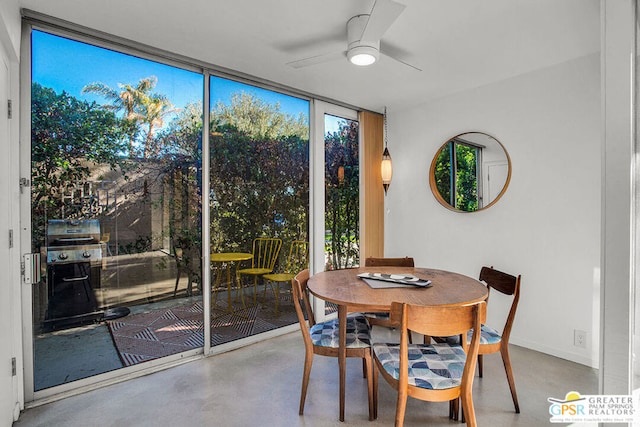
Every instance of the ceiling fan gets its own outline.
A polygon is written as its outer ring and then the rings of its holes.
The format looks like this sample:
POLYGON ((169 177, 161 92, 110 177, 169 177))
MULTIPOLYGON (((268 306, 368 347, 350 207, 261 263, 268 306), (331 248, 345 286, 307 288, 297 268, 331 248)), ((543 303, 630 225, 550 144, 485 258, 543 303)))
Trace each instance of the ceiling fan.
POLYGON ((301 68, 340 59, 346 57, 352 64, 363 66, 370 65, 374 63, 383 55, 411 68, 418 71, 422 70, 394 56, 380 47, 381 38, 403 11, 406 6, 390 0, 376 0, 372 9, 369 14, 356 15, 347 22, 347 50, 328 53, 305 58, 287 63, 292 68, 301 68))

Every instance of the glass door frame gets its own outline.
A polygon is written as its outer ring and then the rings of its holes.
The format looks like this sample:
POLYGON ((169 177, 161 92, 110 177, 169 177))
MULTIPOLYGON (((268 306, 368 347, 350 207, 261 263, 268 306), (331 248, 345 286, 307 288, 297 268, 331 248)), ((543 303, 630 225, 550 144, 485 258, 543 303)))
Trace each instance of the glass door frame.
MULTIPOLYGON (((185 58, 172 58, 168 52, 150 50, 144 46, 106 34, 92 34, 64 23, 59 23, 55 18, 40 20, 27 16, 22 27, 20 75, 21 100, 20 105, 20 177, 30 179, 31 169, 31 30, 40 30, 81 42, 113 49, 119 52, 201 73, 204 78, 202 152, 202 224, 208 224, 210 219, 209 205, 210 195, 207 190, 210 186, 210 158, 209 121, 210 75, 221 75, 240 81, 245 79, 217 71, 213 65, 185 62, 185 58)), ((34 391, 34 376, 33 307, 33 290, 31 284, 22 284, 21 289, 22 308, 23 378, 24 401, 29 407, 32 402, 41 403, 81 393, 109 384, 134 378, 199 357, 220 353, 239 346, 211 346, 211 327, 209 317, 205 317, 204 346, 197 349, 149 361, 141 365, 126 367, 52 387, 34 391)), ((359 120, 357 110, 318 100, 306 95, 265 83, 264 87, 304 99, 309 100, 309 143, 310 173, 309 218, 310 268, 312 272, 319 271, 324 267, 324 115, 328 114, 351 120, 359 120)), ((27 183, 20 195, 21 227, 20 238, 21 253, 31 253, 31 204, 30 189, 27 183)), ((202 265, 202 283, 210 283, 211 277, 209 256, 203 256, 202 265)), ((210 231, 207 226, 202 228, 202 253, 206 255, 209 251, 210 231)), ((293 331, 299 327, 295 324, 280 329, 279 333, 268 333, 252 340, 261 340, 277 334, 293 331)), ((211 312, 211 294, 203 291, 202 301, 205 314, 211 312)), ((359 161, 362 172, 362 132, 359 132, 359 161)), ((361 179, 359 201, 363 207, 363 184, 361 179)), ((360 208, 360 229, 362 230, 363 212, 360 208)))
MULTIPOLYGON (((20 206, 20 244, 22 254, 31 253, 31 190, 30 186, 31 172, 31 67, 31 34, 33 30, 42 31, 72 40, 115 51, 201 74, 204 80, 203 104, 208 97, 208 72, 200 67, 171 59, 166 56, 157 56, 132 42, 125 44, 117 42, 117 38, 102 37, 74 31, 73 29, 59 26, 26 22, 22 27, 20 74, 20 176, 25 184, 21 183, 20 206)), ((21 290, 22 305, 23 377, 24 400, 27 405, 31 402, 46 402, 50 400, 77 394, 109 384, 145 375, 158 369, 182 363, 186 360, 199 357, 210 349, 210 332, 209 315, 204 320, 204 346, 183 352, 148 361, 141 364, 122 368, 35 391, 35 380, 33 318, 33 285, 23 283, 21 290)), ((204 161, 208 161, 208 133, 209 123, 205 121, 203 125, 202 145, 203 157, 202 171, 206 171, 204 161)), ((208 257, 203 257, 202 283, 208 283, 210 277, 208 257)), ((210 295, 203 291, 202 300, 205 315, 210 305, 210 295)), ((203 239, 209 235, 205 226, 202 231, 203 241, 202 245, 208 252, 208 243, 203 239)), ((208 210, 202 209, 201 221, 208 219, 208 210)), ((203 187, 209 183, 209 176, 203 172, 203 187)), ((209 114, 205 109, 202 119, 208 121, 209 114)), ((204 192, 202 204, 208 199, 208 194, 204 192)))
MULTIPOLYGON (((325 146, 324 142, 325 134, 325 115, 330 115, 352 120, 359 121, 358 111, 319 100, 314 100, 311 105, 311 133, 310 174, 311 178, 310 189, 311 206, 310 213, 310 239, 312 243, 310 249, 310 273, 314 274, 324 270, 325 260, 325 238, 325 146)), ((317 321, 324 321, 324 301, 313 297, 313 310, 317 321)), ((359 153, 360 171, 362 171, 362 133, 360 129, 359 134, 359 153)), ((360 181, 359 202, 361 208, 363 205, 362 178, 360 181)), ((360 233, 362 236, 363 209, 359 209, 360 221, 360 233)), ((362 254, 362 246, 360 249, 362 254)))

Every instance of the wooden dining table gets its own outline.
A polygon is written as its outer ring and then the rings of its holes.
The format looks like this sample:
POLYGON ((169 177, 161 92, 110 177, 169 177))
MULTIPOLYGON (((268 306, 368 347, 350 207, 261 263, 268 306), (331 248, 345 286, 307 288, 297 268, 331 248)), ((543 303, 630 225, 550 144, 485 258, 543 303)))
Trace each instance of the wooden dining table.
POLYGON ((344 421, 345 401, 346 359, 346 318, 348 312, 390 312, 392 301, 420 305, 459 305, 483 301, 489 296, 486 286, 476 279, 450 271, 427 268, 397 267, 361 267, 356 268, 320 272, 311 276, 308 282, 308 289, 314 296, 338 306, 339 331, 339 365, 340 387, 339 395, 340 403, 340 421, 344 421), (419 287, 408 285, 386 288, 373 288, 357 275, 364 272, 371 273, 382 273, 413 276, 431 281, 431 287, 419 287))

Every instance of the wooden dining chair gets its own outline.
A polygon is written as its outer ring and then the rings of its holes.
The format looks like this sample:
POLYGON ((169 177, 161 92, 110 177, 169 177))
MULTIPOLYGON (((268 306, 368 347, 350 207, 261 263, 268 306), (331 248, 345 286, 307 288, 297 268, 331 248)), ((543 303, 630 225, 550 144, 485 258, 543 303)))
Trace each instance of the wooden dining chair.
POLYGON ((477 426, 472 395, 473 381, 480 341, 479 327, 486 317, 486 303, 482 301, 478 303, 466 305, 424 306, 393 302, 391 310, 391 320, 401 324, 400 344, 374 343, 372 347, 374 358, 374 417, 377 417, 378 395, 378 373, 398 392, 395 421, 395 427, 403 425, 408 397, 437 402, 450 402, 449 416, 455 419, 458 412, 458 406, 461 401, 467 425, 473 427, 477 426), (446 336, 458 334, 466 334, 471 328, 475 331, 469 344, 450 344, 446 343, 422 344, 408 344, 408 329, 430 336, 446 336))
POLYGON ((391 266, 400 267, 415 267, 414 259, 411 257, 394 258, 374 257, 367 257, 365 260, 365 267, 391 266))
POLYGON ((266 299, 267 285, 270 285, 275 297, 275 313, 278 314, 280 289, 280 283, 290 283, 296 273, 304 269, 308 268, 308 257, 309 253, 307 241, 293 240, 291 244, 285 267, 281 272, 271 273, 263 275, 265 283, 263 297, 263 304, 266 299))
MULTIPOLYGON (((520 413, 519 405, 513 373, 509 351, 509 339, 513 324, 519 300, 521 275, 515 276, 502 272, 491 267, 483 266, 478 279, 486 284, 488 292, 487 303, 492 289, 497 291, 505 295, 513 297, 510 310, 501 333, 497 330, 487 325, 482 324, 481 329, 481 337, 478 358, 478 371, 479 377, 483 377, 483 355, 500 352, 502 357, 504 367, 516 413, 520 413)), ((460 342, 460 336, 450 336, 441 338, 437 337, 433 339, 438 342, 447 342, 451 344, 460 342)), ((473 331, 469 331, 467 335, 467 342, 471 341, 471 335, 473 331)))
MULTIPOLYGON (((299 273, 291 280, 294 304, 302 333, 305 349, 305 359, 300 400, 299 414, 303 415, 306 396, 314 354, 338 358, 339 342, 339 327, 338 318, 316 324, 314 315, 311 307, 307 285, 309 278, 309 270, 305 269, 299 273), (308 327, 305 315, 305 311, 308 319, 308 327)), ((364 367, 364 375, 367 379, 369 410, 369 419, 374 420, 373 385, 373 368, 371 352, 371 340, 369 324, 362 314, 356 313, 347 316, 346 356, 362 358, 364 367)), ((341 407, 345 403, 341 401, 341 407)))
POLYGON ((505 295, 512 296, 512 303, 502 333, 484 324, 481 327, 481 337, 478 360, 478 369, 479 377, 483 377, 483 355, 500 352, 502 357, 509 386, 516 413, 520 413, 519 405, 509 352, 509 339, 513 324, 519 300, 521 279, 521 275, 515 276, 485 266, 481 269, 479 280, 486 283, 490 297, 492 288, 493 289, 505 295))
POLYGON ((262 281, 263 275, 268 274, 273 272, 282 244, 282 240, 278 238, 270 238, 262 237, 254 239, 252 247, 252 264, 250 268, 237 269, 236 273, 238 288, 244 301, 244 295, 242 283, 242 275, 253 277, 254 292, 253 294, 255 306, 256 300, 258 281, 262 281))
MULTIPOLYGON (((413 257, 395 258, 385 258, 367 257, 365 260, 365 267, 382 267, 386 266, 393 267, 414 267, 415 265, 413 257)), ((382 326, 391 328, 395 327, 391 323, 388 312, 368 312, 364 313, 371 326, 382 326)), ((411 334, 410 339, 411 341, 411 334)))

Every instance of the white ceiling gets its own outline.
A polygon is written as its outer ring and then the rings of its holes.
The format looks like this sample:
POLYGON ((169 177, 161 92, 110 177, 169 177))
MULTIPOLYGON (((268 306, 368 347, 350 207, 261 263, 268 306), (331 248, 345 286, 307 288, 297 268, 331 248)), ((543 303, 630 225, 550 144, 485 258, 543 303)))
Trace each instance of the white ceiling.
POLYGON ((346 48, 346 22, 354 15, 369 13, 375 0, 107 0, 19 0, 23 7, 92 28, 309 93, 373 111, 382 111, 385 105, 391 110, 401 109, 452 93, 486 84, 598 52, 600 47, 599 0, 396 0, 407 7, 383 37, 383 44, 407 61, 423 70, 417 71, 384 57, 372 66, 364 68, 351 65, 344 59, 300 69, 289 67, 286 62, 346 48))

